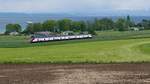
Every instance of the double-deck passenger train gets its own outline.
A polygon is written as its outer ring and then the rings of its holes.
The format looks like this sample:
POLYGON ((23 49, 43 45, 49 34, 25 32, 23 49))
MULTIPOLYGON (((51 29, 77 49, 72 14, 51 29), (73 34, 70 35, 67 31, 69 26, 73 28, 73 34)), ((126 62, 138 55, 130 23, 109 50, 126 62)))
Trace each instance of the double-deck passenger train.
POLYGON ((51 36, 41 35, 33 35, 31 38, 31 43, 43 42, 54 41, 68 40, 81 39, 85 39, 92 38, 92 35, 90 34, 84 34, 82 35, 55 35, 51 36))

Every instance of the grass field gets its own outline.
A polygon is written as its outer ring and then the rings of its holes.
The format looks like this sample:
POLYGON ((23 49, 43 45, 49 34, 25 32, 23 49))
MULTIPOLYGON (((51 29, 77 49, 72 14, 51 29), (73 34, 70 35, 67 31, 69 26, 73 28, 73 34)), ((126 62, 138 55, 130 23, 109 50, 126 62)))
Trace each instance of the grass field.
POLYGON ((150 46, 150 31, 143 31, 141 32, 98 32, 98 36, 94 37, 93 39, 85 40, 79 40, 51 42, 45 43, 30 44, 28 41, 29 37, 21 36, 14 36, 16 37, 10 36, 0 36, 0 63, 108 63, 133 62, 150 62, 150 52, 149 54, 150 46))

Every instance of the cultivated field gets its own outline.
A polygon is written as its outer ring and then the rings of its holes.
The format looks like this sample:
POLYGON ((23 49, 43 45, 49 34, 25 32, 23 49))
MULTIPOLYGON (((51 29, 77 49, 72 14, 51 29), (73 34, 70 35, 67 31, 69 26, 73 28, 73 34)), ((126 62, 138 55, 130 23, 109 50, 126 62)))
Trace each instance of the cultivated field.
POLYGON ((68 65, 62 64, 57 65, 55 64, 35 64, 13 65, 7 64, 9 65, 0 65, 0 84, 150 84, 150 64, 72 64, 66 64, 68 65))
POLYGON ((150 84, 150 70, 149 66, 150 58, 150 31, 128 32, 107 32, 98 32, 98 36, 96 36, 92 39, 79 40, 63 41, 52 42, 44 43, 37 43, 33 44, 29 43, 29 36, 0 36, 0 84, 150 84), (130 64, 132 63, 140 63, 138 64, 130 64), (110 63, 108 64, 102 64, 104 63, 110 63), (145 64, 139 64, 143 62, 145 64))

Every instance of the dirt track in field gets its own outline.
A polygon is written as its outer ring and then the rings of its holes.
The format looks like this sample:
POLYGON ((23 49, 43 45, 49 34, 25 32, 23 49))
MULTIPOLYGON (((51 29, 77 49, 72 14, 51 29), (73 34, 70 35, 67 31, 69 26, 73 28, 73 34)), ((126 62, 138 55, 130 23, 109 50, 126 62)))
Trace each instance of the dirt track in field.
POLYGON ((84 64, 64 65, 44 64, 35 64, 17 65, 9 65, 3 64, 5 65, 0 65, 0 84, 150 84, 150 64, 94 64, 84 64))

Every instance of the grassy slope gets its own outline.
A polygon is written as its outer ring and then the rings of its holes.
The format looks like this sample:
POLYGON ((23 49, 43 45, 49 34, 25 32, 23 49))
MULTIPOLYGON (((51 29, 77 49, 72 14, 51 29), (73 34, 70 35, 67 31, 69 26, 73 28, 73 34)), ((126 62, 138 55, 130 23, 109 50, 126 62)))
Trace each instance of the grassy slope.
POLYGON ((148 43, 141 45, 137 46, 137 47, 141 52, 146 54, 149 55, 150 55, 150 43, 148 43))
MULTIPOLYGON (((116 37, 117 36, 120 38, 123 34, 120 33, 120 36, 118 33, 120 32, 112 32, 115 34, 107 34, 110 32, 106 32, 103 34, 104 33, 100 33, 99 37, 96 37, 100 39, 91 40, 87 41, 88 40, 80 41, 82 40, 72 41, 52 42, 46 43, 30 44, 25 40, 24 39, 26 38, 27 40, 27 37, 15 37, 6 36, 0 37, 0 63, 101 63, 120 62, 141 62, 145 61, 146 62, 150 62, 150 55, 142 51, 143 49, 145 52, 145 46, 141 51, 141 47, 140 46, 150 43, 150 38, 140 39, 120 40, 111 40, 111 39, 116 37), (109 37, 110 41, 100 41, 98 40, 102 40, 102 36, 105 37, 109 37), (6 39, 3 39, 7 37, 7 41, 6 39)), ((135 37, 137 36, 141 37, 145 36, 148 37, 149 35, 149 33, 141 34, 134 35, 133 33, 128 33, 132 35, 129 35, 127 36, 125 33, 126 37, 135 37)), ((108 39, 109 38, 105 39, 108 40, 108 39)), ((129 32, 124 32, 127 33, 129 32)))

